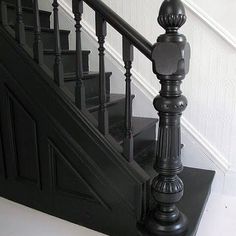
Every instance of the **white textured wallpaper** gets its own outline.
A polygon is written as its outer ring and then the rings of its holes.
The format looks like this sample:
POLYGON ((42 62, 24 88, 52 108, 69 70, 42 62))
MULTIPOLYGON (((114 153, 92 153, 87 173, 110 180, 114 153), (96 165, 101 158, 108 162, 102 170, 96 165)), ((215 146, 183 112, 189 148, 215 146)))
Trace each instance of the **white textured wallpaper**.
POLYGON ((225 1, 219 0, 196 0, 198 1, 194 1, 200 8, 208 14, 224 28, 228 31, 236 38, 236 25, 235 21, 236 9, 236 1, 234 0, 223 0, 225 1))

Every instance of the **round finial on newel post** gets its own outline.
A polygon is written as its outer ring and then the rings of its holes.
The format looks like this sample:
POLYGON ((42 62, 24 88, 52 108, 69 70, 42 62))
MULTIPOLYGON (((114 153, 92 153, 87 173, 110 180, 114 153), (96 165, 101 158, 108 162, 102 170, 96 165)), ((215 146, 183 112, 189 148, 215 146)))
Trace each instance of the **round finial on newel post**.
POLYGON ((158 23, 165 29, 167 33, 177 32, 180 27, 183 26, 186 21, 186 17, 185 10, 183 4, 180 0, 165 0, 162 4, 160 9, 158 19, 158 23))
POLYGON ((145 221, 145 227, 149 234, 155 236, 174 236, 185 235, 188 227, 188 221, 186 215, 178 209, 177 204, 181 199, 184 193, 184 184, 178 175, 182 172, 183 168, 181 160, 181 116, 188 104, 187 99, 182 93, 181 88, 181 84, 189 70, 190 52, 190 47, 184 35, 178 33, 178 29, 186 22, 186 18, 184 6, 180 0, 164 0, 159 12, 158 22, 167 32, 158 37, 157 42, 153 47, 152 52, 153 71, 159 80, 161 85, 161 90, 154 100, 153 104, 159 115, 159 125, 156 156, 154 168, 158 174, 152 181, 151 187, 152 207, 145 221))

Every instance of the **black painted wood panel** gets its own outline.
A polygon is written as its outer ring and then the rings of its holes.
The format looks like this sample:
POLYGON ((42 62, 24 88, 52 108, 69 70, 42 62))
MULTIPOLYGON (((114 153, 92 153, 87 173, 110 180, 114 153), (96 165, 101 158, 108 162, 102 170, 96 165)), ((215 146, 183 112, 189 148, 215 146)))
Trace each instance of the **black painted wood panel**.
POLYGON ((38 113, 44 111, 46 119, 43 124, 48 124, 49 120, 53 118, 53 126, 57 123, 60 124, 59 130, 64 127, 69 134, 67 138, 71 137, 75 140, 80 143, 81 147, 85 148, 92 160, 96 163, 97 167, 94 169, 101 170, 106 177, 105 179, 113 180, 105 186, 110 189, 113 188, 117 195, 116 197, 122 199, 120 202, 124 206, 126 206, 128 212, 139 215, 140 217, 140 201, 142 201, 142 196, 140 192, 142 188, 142 184, 146 181, 144 177, 139 175, 136 180, 136 172, 133 172, 133 168, 128 167, 122 156, 114 150, 109 142, 100 135, 98 131, 96 131, 91 123, 75 109, 70 101, 66 97, 63 91, 59 90, 58 89, 47 75, 37 68, 30 61, 26 59, 30 64, 24 62, 21 58, 27 56, 15 51, 10 45, 13 43, 9 37, 6 42, 5 37, 0 37, 0 50, 9 52, 0 54, 0 59, 6 62, 11 61, 11 63, 6 63, 5 67, 11 72, 13 78, 8 80, 14 85, 16 80, 16 76, 19 87, 27 91, 27 96, 35 103, 39 110, 38 113), (94 143, 89 150, 86 149, 88 143, 94 143), (14 62, 18 63, 18 66, 13 68, 14 62), (20 73, 21 77, 17 77, 20 73))
POLYGON ((53 187, 54 191, 59 193, 60 194, 68 195, 71 197, 76 197, 85 200, 97 202, 93 195, 89 189, 86 180, 81 178, 81 177, 74 168, 72 164, 69 162, 67 157, 50 141, 49 142, 49 157, 51 162, 52 172, 52 179, 53 187))
POLYGON ((5 156, 3 144, 2 139, 3 141, 2 137, 2 133, 1 126, 0 127, 0 178, 5 178, 6 176, 5 161, 5 156))
MULTIPOLYGON (((32 0, 22 0, 22 6, 27 7, 32 7, 32 0)), ((15 0, 3 0, 6 2, 11 4, 15 4, 15 0)))
MULTIPOLYGON (((81 128, 82 123, 77 121, 82 118, 78 113, 73 119, 70 114, 75 113, 71 110, 69 114, 67 110, 69 104, 57 106, 56 103, 61 99, 51 99, 52 91, 45 96, 45 104, 43 104, 41 99, 36 102, 42 90, 41 86, 42 80, 38 80, 37 76, 30 76, 27 79, 27 83, 21 84, 27 77, 23 76, 11 75, 3 69, 0 64, 0 80, 8 86, 0 86, 5 92, 3 105, 4 115, 4 138, 8 148, 8 157, 7 165, 9 169, 10 178, 4 182, 0 181, 0 194, 7 198, 45 212, 111 235, 115 232, 119 235, 123 235, 127 232, 131 235, 136 235, 136 212, 138 209, 132 206, 132 203, 139 205, 138 201, 133 203, 132 199, 139 197, 138 190, 140 189, 138 181, 125 173, 123 168, 108 154, 98 149, 97 143, 93 143, 91 150, 84 150, 85 143, 89 136, 81 128), (40 152, 39 154, 41 171, 42 187, 38 188, 35 184, 29 184, 31 181, 23 181, 15 177, 14 156, 14 152, 10 151, 13 145, 12 139, 8 129, 11 126, 10 119, 11 112, 9 99, 18 108, 13 110, 20 110, 26 117, 31 116, 38 128, 38 136, 37 140, 40 152), (28 96, 32 91, 25 88, 25 85, 31 83, 31 87, 35 92, 28 96), (47 140, 53 145, 54 154, 52 156, 47 140), (56 161, 54 165, 50 159, 51 155, 56 161), (115 175, 114 179, 108 175, 115 175), (55 168, 58 174, 55 177, 55 168), (126 178, 126 183, 121 180, 126 178), (123 186, 121 192, 119 186, 123 186), (117 222, 115 225, 111 222, 117 222), (61 122, 65 123, 61 126, 61 122)), ((22 68, 20 73, 25 72, 22 68)), ((30 68, 27 73, 31 73, 30 68)), ((122 156, 119 162, 122 161, 122 156)))
POLYGON ((37 136, 37 127, 36 122, 32 115, 26 109, 10 91, 8 91, 9 107, 10 115, 9 126, 10 124, 9 130, 11 133, 11 141, 13 149, 13 162, 15 170, 15 177, 20 179, 22 181, 27 181, 35 184, 39 183, 40 179, 39 168, 38 143, 37 136))

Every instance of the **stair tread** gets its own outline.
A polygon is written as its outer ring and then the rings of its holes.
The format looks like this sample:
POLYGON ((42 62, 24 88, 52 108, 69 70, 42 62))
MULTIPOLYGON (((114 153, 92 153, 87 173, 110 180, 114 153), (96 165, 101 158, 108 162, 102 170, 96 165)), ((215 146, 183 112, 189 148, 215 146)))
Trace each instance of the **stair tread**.
MULTIPOLYGON (((54 33, 54 29, 43 27, 39 28, 41 29, 41 33, 42 32, 54 33)), ((25 30, 32 31, 34 31, 34 27, 32 26, 25 25, 25 30)), ((60 32, 65 34, 69 34, 71 32, 68 30, 60 30, 60 32)), ((10 24, 9 23, 10 27, 14 28, 16 26, 11 24, 10 24)), ((47 51, 46 49, 45 51, 47 51)))
MULTIPOLYGON (((62 55, 67 55, 76 54, 76 50, 63 50, 61 51, 62 55)), ((46 55, 50 55, 55 54, 55 50, 51 49, 46 49, 45 51, 44 49, 44 54, 46 55)), ((91 50, 83 50, 83 53, 88 53, 89 55, 90 51, 91 50)), ((66 73, 69 74, 71 73, 66 73)), ((73 75, 73 72, 72 73, 73 75)))
MULTIPOLYGON (((71 73, 66 72, 68 73, 64 73, 65 82, 73 82, 77 79, 75 78, 76 76, 75 72, 69 72, 71 73)), ((99 76, 99 72, 95 71, 91 71, 87 72, 84 72, 83 75, 83 79, 90 79, 94 77, 95 76, 99 76)), ((104 74, 108 75, 112 75, 112 72, 107 72, 104 74)))
MULTIPOLYGON (((110 95, 107 100, 107 104, 111 105, 120 101, 124 99, 125 99, 125 95, 123 94, 110 94, 110 95)), ((89 111, 93 111, 93 110, 97 109, 97 108, 99 105, 99 97, 93 97, 95 98, 91 98, 86 101, 87 109, 88 107, 89 111)))
MULTIPOLYGON (((132 121, 133 135, 135 136, 137 135, 144 130, 145 130, 157 123, 158 119, 151 118, 137 117, 132 117, 132 121)), ((110 133, 120 145, 121 144, 123 143, 124 133, 124 121, 121 121, 116 123, 110 127, 110 133)))
MULTIPOLYGON (((22 8, 23 11, 33 12, 33 8, 28 7, 24 6, 22 8)), ((53 14, 51 12, 43 10, 39 10, 39 13, 50 15, 53 14)), ((10 3, 8 3, 6 2, 8 8, 15 8, 15 5, 10 3)))
MULTIPOLYGON (((43 27, 41 27, 41 32, 46 33, 54 33, 54 29, 43 27)), ((26 25, 25 28, 25 30, 30 31, 34 32, 32 31, 34 31, 34 27, 32 26, 30 26, 26 25)), ((68 30, 60 30, 60 33, 66 34, 70 34, 70 31, 68 30)), ((10 27, 14 28, 15 26, 16 25, 9 24, 10 27)), ((45 51, 54 51, 50 49, 49 49, 45 49, 45 51)))
MULTIPOLYGON (((22 6, 25 6, 29 8, 32 8, 32 0, 22 0, 21 2, 22 6)), ((8 5, 9 4, 15 5, 15 0, 4 0, 4 3, 5 1, 8 5)))

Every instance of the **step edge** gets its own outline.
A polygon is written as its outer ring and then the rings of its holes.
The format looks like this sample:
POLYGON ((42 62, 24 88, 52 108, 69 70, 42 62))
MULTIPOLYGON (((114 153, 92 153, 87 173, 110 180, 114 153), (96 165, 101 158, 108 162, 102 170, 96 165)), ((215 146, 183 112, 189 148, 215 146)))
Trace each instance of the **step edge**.
MULTIPOLYGON (((41 27, 40 30, 41 28, 41 32, 46 33, 54 33, 54 29, 49 28, 45 27, 41 27)), ((34 32, 34 26, 25 25, 25 29, 26 31, 30 31, 34 32)), ((62 29, 63 30, 58 30, 61 31, 59 32, 63 34, 67 34, 69 35, 71 31, 62 29)), ((10 27, 14 29, 15 25, 11 24, 9 24, 10 27)), ((46 49, 46 51, 49 50, 51 49, 46 49)))
MULTIPOLYGON (((125 94, 110 93, 109 97, 111 95, 120 95, 121 97, 117 99, 112 101, 113 102, 108 102, 105 104, 108 104, 108 107, 112 105, 115 105, 120 102, 124 100, 125 100, 125 94)), ((99 108, 99 105, 95 105, 97 106, 93 106, 87 109, 91 112, 93 112, 97 111, 97 108, 99 108), (91 109, 92 111, 89 110, 91 109)), ((98 99, 98 96, 96 96, 94 97, 89 98, 86 100, 98 99)), ((132 95, 131 97, 132 101, 135 97, 135 95, 132 95)))
MULTIPOLYGON (((68 73, 68 72, 64 74, 65 81, 67 82, 71 82, 76 81, 76 73, 74 72, 68 73)), ((83 79, 90 79, 94 76, 97 76, 95 77, 99 76, 99 72, 94 71, 90 71, 88 72, 84 72, 83 77, 83 79)), ((112 72, 105 72, 106 77, 107 76, 111 76, 112 74, 112 72)))
MULTIPOLYGON (((117 104, 125 99, 125 95, 121 94, 116 94, 119 95, 123 95, 123 96, 119 98, 112 101, 109 101, 104 104, 108 107, 109 107, 117 104)), ((97 108, 99 108, 99 104, 88 108, 86 109, 90 110, 88 111, 92 113, 98 111, 97 108)), ((95 98, 98 99, 98 97, 94 97, 95 100, 95 98)), ((89 100, 92 98, 87 99, 89 100)))
MULTIPOLYGON (((76 52, 76 50, 63 50, 61 51, 62 55, 68 55, 75 54, 76 52)), ((45 55, 51 55, 55 54, 55 50, 45 49, 44 52, 45 55)), ((82 53, 86 54, 90 54, 92 52, 88 50, 82 50, 82 53)))
MULTIPOLYGON (((34 11, 33 8, 28 7, 24 6, 22 8, 23 11, 33 12, 34 11)), ((46 14, 45 15, 51 16, 52 13, 48 11, 38 9, 40 10, 38 11, 42 14, 46 14)), ((10 3, 7 3, 6 1, 7 8, 11 8, 11 9, 15 8, 15 5, 10 3)))
MULTIPOLYGON (((141 133, 143 131, 150 128, 155 125, 157 124, 158 120, 158 119, 153 118, 137 117, 131 117, 133 118, 148 119, 153 120, 151 121, 146 125, 141 128, 143 129, 137 130, 139 131, 135 133, 134 132, 133 137, 135 137, 141 133)), ((123 139, 119 141, 117 139, 117 141, 121 146, 123 142, 123 139)), ((110 128, 113 129, 111 128, 115 126, 115 125, 110 128)), ((133 124, 135 123, 133 122, 132 122, 133 124)))

